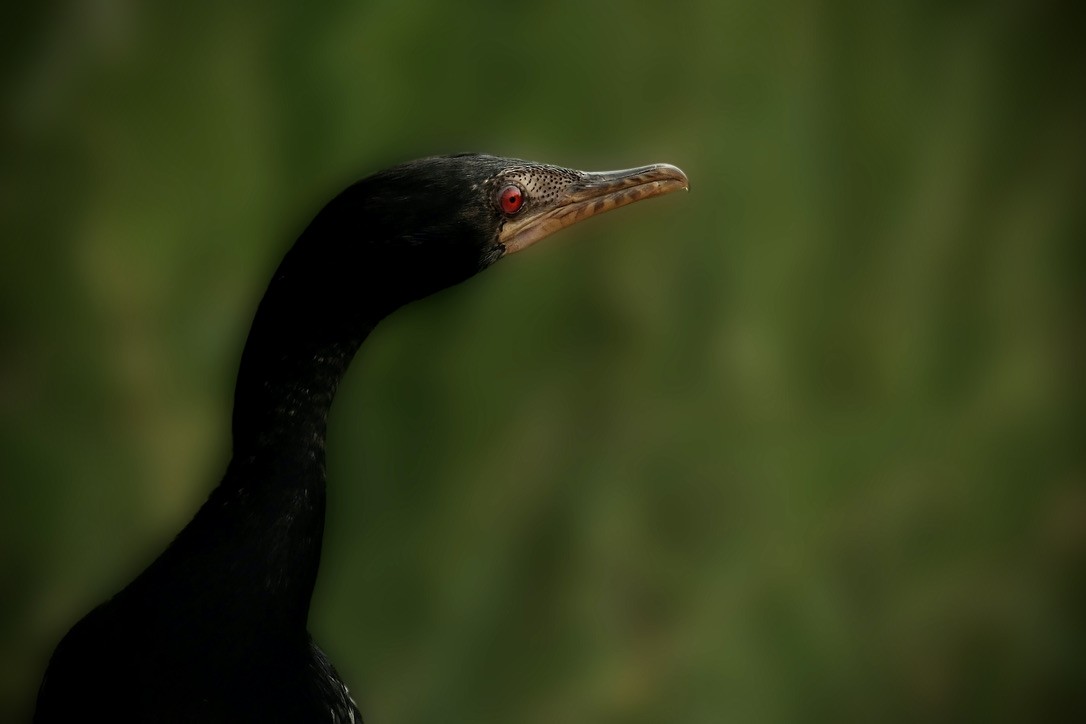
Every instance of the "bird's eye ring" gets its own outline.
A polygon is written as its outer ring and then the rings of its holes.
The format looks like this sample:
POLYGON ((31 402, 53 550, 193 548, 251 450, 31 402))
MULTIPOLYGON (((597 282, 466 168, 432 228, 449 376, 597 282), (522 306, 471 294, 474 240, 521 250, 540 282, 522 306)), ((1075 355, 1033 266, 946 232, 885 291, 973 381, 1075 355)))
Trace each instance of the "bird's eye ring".
POLYGON ((513 215, 519 212, 524 203, 524 192, 520 187, 514 184, 511 184, 504 187, 501 191, 498 198, 500 208, 506 215, 513 215))

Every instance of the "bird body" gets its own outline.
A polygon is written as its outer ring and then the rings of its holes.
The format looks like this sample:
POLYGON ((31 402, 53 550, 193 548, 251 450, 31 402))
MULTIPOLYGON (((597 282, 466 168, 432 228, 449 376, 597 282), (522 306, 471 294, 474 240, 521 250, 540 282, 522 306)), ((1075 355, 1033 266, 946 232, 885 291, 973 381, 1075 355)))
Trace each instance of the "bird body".
POLYGON ((99 718, 113 722, 355 722, 362 718, 338 674, 306 631, 309 607, 319 565, 325 516, 326 491, 324 446, 327 417, 337 386, 362 342, 379 321, 400 306, 461 281, 556 230, 603 211, 686 186, 686 177, 675 167, 660 165, 596 175, 512 159, 467 154, 418 160, 372 175, 348 188, 322 209, 282 260, 258 308, 243 353, 235 393, 232 430, 233 454, 221 483, 168 548, 131 583, 76 624, 56 648, 41 686, 34 721, 41 724, 99 718))

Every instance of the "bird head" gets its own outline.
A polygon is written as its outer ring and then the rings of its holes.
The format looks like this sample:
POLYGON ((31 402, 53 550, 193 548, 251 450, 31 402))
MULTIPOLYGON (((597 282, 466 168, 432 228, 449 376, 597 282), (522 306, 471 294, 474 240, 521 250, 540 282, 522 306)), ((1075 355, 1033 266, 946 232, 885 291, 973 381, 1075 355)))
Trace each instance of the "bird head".
POLYGON ((508 255, 522 250, 561 229, 611 209, 687 187, 687 177, 675 166, 660 164, 621 171, 591 173, 513 159, 469 154, 421 159, 386 169, 354 183, 329 202, 305 229, 278 268, 258 308, 244 352, 235 399, 234 428, 235 452, 268 442, 259 436, 265 418, 277 421, 270 434, 280 434, 304 422, 316 430, 323 430, 325 405, 358 346, 380 320, 407 303, 463 281, 508 255), (316 416, 284 420, 279 412, 308 407, 316 416))
POLYGON ((521 160, 474 154, 426 158, 401 164, 368 176, 345 190, 322 210, 300 239, 291 256, 309 258, 306 266, 317 273, 310 281, 326 290, 352 288, 363 292, 384 312, 467 279, 506 255, 518 252, 563 228, 612 209, 688 187, 687 176, 673 165, 657 164, 619 171, 587 172, 521 160))

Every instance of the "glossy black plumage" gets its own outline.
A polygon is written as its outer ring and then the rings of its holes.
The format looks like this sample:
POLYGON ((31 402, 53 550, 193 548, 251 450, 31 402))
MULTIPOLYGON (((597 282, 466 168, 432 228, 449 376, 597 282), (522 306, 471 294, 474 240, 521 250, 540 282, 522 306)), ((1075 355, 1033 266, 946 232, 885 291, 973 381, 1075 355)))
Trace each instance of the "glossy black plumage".
POLYGON ((233 416, 233 455, 222 481, 196 515, 161 556, 122 591, 78 622, 57 647, 41 686, 35 718, 40 724, 88 719, 116 722, 354 722, 361 718, 339 676, 306 632, 309 604, 319 564, 325 512, 324 440, 327 415, 337 386, 362 341, 382 318, 406 303, 466 279, 500 259, 514 233, 524 238, 533 216, 512 221, 495 202, 496 191, 512 177, 529 193, 534 183, 555 196, 525 209, 545 221, 565 205, 608 196, 608 209, 654 193, 628 198, 633 187, 644 189, 663 173, 671 185, 686 181, 672 166, 636 170, 640 176, 598 176, 489 156, 463 155, 419 160, 368 177, 339 194, 313 220, 280 264, 258 309, 241 359, 233 416), (561 176, 565 201, 553 189, 561 176))

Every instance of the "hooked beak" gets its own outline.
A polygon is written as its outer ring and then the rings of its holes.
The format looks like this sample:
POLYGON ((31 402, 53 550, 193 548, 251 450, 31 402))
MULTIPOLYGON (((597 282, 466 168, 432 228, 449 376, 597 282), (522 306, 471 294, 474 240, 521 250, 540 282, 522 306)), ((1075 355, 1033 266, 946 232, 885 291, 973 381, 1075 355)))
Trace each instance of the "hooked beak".
POLYGON ((688 178, 680 168, 667 164, 655 164, 631 169, 603 172, 573 172, 557 194, 548 194, 548 200, 534 205, 529 202, 522 214, 506 221, 499 234, 499 240, 505 247, 507 254, 518 252, 557 231, 596 215, 642 200, 689 188, 688 178))

